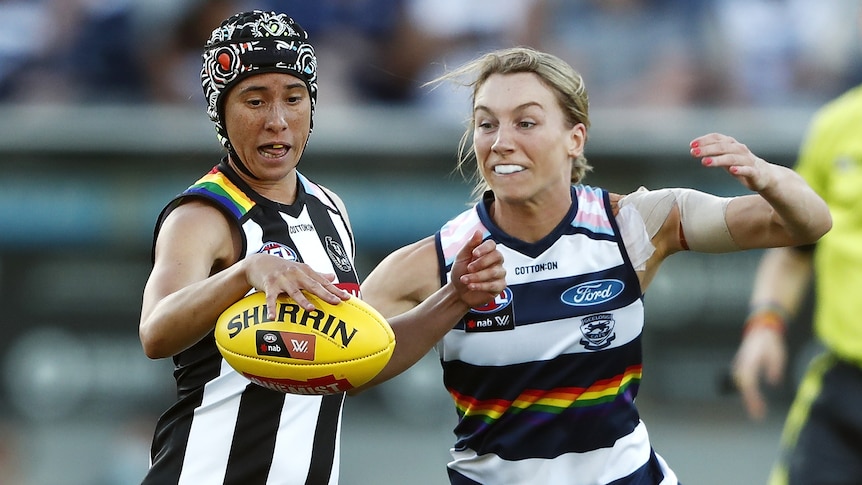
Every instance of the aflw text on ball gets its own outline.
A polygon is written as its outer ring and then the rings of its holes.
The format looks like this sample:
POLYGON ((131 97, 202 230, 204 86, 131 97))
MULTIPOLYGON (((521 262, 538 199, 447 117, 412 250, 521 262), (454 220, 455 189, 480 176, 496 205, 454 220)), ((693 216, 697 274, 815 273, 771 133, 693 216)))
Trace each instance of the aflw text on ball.
MULTIPOLYGON (((275 321, 309 327, 322 334, 327 336, 344 348, 348 347, 358 331, 355 327, 350 327, 346 322, 318 309, 307 311, 295 303, 278 302, 278 307, 275 321)), ((227 326, 230 339, 234 337, 251 326, 269 322, 266 318, 267 312, 267 306, 263 304, 245 310, 235 315, 228 321, 227 326)))

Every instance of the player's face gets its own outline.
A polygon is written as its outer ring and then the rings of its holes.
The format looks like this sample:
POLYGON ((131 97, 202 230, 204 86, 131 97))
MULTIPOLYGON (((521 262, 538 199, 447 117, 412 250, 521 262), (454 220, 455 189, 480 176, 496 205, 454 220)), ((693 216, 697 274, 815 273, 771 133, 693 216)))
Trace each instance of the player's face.
POLYGON ((246 78, 233 87, 227 95, 225 102, 225 124, 230 142, 247 168, 261 180, 268 181, 281 180, 294 170, 300 159, 310 132, 311 102, 307 86, 300 78, 284 73, 265 73, 246 78))
POLYGON ((571 159, 582 153, 586 130, 582 124, 570 126, 553 92, 533 73, 502 74, 491 75, 476 92, 473 113, 475 125, 473 139, 480 172, 499 201, 515 203, 557 203, 570 201, 571 159))

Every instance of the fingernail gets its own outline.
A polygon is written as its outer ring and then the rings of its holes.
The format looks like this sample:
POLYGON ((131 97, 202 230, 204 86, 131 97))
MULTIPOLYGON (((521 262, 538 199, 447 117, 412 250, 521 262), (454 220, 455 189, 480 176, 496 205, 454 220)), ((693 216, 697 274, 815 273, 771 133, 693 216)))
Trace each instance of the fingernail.
POLYGON ((707 157, 702 160, 702 163, 707 166, 712 165, 713 161, 712 158, 708 157, 707 157))
POLYGON ((698 141, 692 141, 690 145, 693 148, 695 148, 699 146, 699 145, 698 141))
POLYGON ((692 151, 693 155, 698 156, 701 154, 701 149, 699 148, 694 148, 692 151))

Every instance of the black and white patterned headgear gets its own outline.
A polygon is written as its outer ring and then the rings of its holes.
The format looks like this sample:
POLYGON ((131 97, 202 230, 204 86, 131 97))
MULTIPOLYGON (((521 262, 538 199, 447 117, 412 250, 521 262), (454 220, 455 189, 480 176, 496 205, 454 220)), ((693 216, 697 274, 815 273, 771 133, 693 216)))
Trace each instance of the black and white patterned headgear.
POLYGON ((297 77, 306 83, 311 98, 312 126, 317 94, 317 60, 305 30, 287 14, 255 10, 234 15, 224 21, 214 30, 204 47, 201 83, 207 102, 207 113, 216 126, 216 130, 220 141, 228 150, 232 150, 224 122, 224 109, 223 96, 234 84, 251 75, 269 72, 284 72, 297 77))

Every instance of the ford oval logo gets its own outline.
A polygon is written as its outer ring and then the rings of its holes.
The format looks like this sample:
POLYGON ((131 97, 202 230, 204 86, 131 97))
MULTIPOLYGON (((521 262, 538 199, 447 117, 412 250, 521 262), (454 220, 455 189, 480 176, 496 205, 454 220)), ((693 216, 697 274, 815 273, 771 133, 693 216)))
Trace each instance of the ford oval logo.
POLYGON ((561 294, 561 301, 566 304, 573 306, 587 306, 596 305, 607 302, 618 296, 623 292, 625 285, 622 281, 614 279, 607 279, 583 283, 568 289, 561 294))
POLYGON ((494 300, 480 307, 477 307, 470 309, 474 312, 483 314, 494 313, 506 307, 511 303, 513 295, 512 291, 507 286, 494 300))

